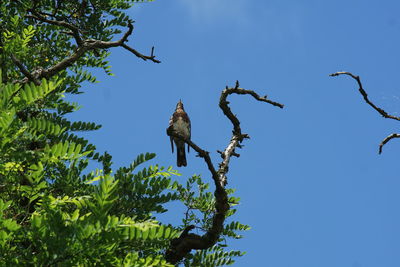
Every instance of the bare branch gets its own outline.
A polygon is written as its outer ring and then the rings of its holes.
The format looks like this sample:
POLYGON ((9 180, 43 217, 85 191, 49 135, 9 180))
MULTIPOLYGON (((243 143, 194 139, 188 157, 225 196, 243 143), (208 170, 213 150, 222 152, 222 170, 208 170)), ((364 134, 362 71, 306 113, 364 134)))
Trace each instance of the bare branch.
POLYGON ((138 57, 144 60, 144 61, 149 60, 154 62, 155 63, 160 63, 162 62, 156 59, 155 60, 154 51, 154 47, 152 47, 151 56, 146 56, 140 53, 136 50, 132 48, 125 44, 121 44, 121 46, 134 54, 138 57))
MULTIPOLYGON (((261 97, 255 92, 251 90, 247 90, 242 88, 239 88, 239 83, 237 80, 234 88, 230 88, 226 87, 222 92, 220 98, 219 106, 222 110, 223 112, 228 118, 232 123, 234 128, 234 133, 241 133, 240 127, 240 123, 239 121, 234 114, 233 114, 228 106, 229 102, 226 99, 228 95, 233 94, 240 94, 242 95, 247 94, 253 96, 256 100, 264 102, 266 102, 275 106, 282 108, 284 107, 284 105, 267 99, 267 96, 261 97)), ((241 141, 244 138, 249 138, 247 137, 249 136, 245 135, 243 136, 239 136, 241 141)))
MULTIPOLYGON (((366 103, 368 104, 382 115, 383 117, 393 119, 399 121, 400 121, 400 117, 397 117, 389 114, 384 110, 376 106, 375 104, 370 101, 366 92, 363 88, 360 78, 360 77, 353 74, 349 72, 338 72, 328 75, 333 77, 336 76, 343 75, 347 75, 351 77, 355 80, 356 80, 359 86, 359 91, 363 97, 366 103)), ((395 138, 399 138, 400 134, 395 133, 390 135, 383 140, 379 146, 379 154, 383 153, 382 152, 383 146, 392 139, 395 138)))
POLYGON ((383 117, 392 119, 400 121, 400 117, 397 117, 389 114, 385 111, 382 109, 378 107, 370 101, 366 92, 363 88, 361 81, 359 76, 353 75, 352 73, 348 72, 337 72, 329 75, 330 76, 334 77, 335 76, 343 75, 347 75, 351 77, 356 80, 359 86, 359 91, 363 97, 366 103, 368 104, 381 114, 383 117))
POLYGON ((400 138, 400 134, 394 133, 388 136, 380 143, 379 148, 379 154, 383 153, 382 152, 383 146, 387 143, 392 139, 396 138, 400 138))
POLYGON ((229 88, 227 87, 222 91, 220 99, 219 106, 223 112, 228 118, 231 122, 233 126, 233 133, 230 142, 223 153, 220 155, 223 159, 222 163, 220 163, 219 174, 220 172, 220 181, 225 184, 227 183, 225 174, 228 172, 230 159, 235 153, 235 147, 241 147, 240 143, 245 139, 249 138, 248 134, 243 134, 240 127, 240 122, 236 116, 232 112, 228 104, 227 97, 232 94, 238 94, 243 95, 247 94, 252 96, 259 101, 268 103, 283 109, 284 105, 267 99, 267 96, 261 97, 255 92, 251 90, 247 90, 239 87, 239 83, 237 80, 234 88, 229 88))
POLYGON ((200 148, 190 140, 174 132, 171 126, 167 130, 167 135, 178 138, 184 141, 198 153, 205 161, 210 171, 216 187, 214 194, 216 199, 215 206, 216 211, 213 218, 212 225, 203 236, 188 233, 194 226, 188 226, 184 231, 179 238, 175 239, 171 242, 170 247, 166 253, 166 257, 167 261, 174 264, 183 259, 183 257, 193 249, 206 249, 214 245, 218 240, 223 230, 226 214, 230 207, 228 200, 228 195, 225 189, 227 183, 227 179, 226 175, 229 170, 229 163, 232 156, 240 157, 235 150, 245 138, 249 138, 248 134, 242 134, 239 121, 230 108, 226 99, 230 94, 249 94, 259 101, 266 102, 283 109, 283 105, 267 99, 267 97, 261 97, 253 91, 240 88, 237 80, 235 88, 228 88, 224 89, 221 94, 219 106, 232 123, 234 129, 229 143, 223 152, 218 151, 223 159, 217 171, 212 162, 208 152, 200 148))
POLYGON ((116 41, 100 41, 102 40, 91 39, 85 40, 85 43, 92 48, 108 48, 120 46, 126 42, 128 37, 132 34, 134 28, 132 23, 129 22, 128 25, 128 31, 124 33, 124 34, 122 38, 116 41))
POLYGON ((218 178, 218 174, 214 167, 214 166, 209 155, 209 152, 202 149, 198 146, 192 141, 180 135, 172 130, 172 127, 168 127, 167 130, 167 135, 174 137, 176 137, 184 141, 192 148, 198 153, 198 156, 204 159, 208 168, 212 175, 213 180, 214 180, 216 187, 220 187, 220 184, 218 178))
MULTIPOLYGON (((225 158, 223 157, 225 156, 223 152, 219 150, 217 150, 217 153, 221 154, 221 158, 225 158)), ((239 154, 235 152, 234 153, 233 151, 232 156, 239 157, 240 157, 240 154, 239 154)))

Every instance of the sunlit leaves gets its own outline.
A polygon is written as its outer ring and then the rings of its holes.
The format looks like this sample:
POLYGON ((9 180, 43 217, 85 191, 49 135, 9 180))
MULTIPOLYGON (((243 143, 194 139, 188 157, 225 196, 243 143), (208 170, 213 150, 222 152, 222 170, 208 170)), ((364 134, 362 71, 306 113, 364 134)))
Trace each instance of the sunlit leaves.
POLYGON ((161 255, 155 256, 150 255, 145 258, 140 258, 139 253, 134 253, 132 252, 127 255, 121 264, 121 266, 127 267, 129 266, 142 267, 149 266, 168 267, 172 267, 175 265, 170 264, 165 261, 161 255))
POLYGON ((55 81, 47 81, 46 79, 42 79, 41 81, 41 85, 38 86, 32 83, 26 83, 20 93, 20 99, 26 102, 26 104, 30 104, 35 101, 43 98, 48 94, 57 88, 61 81, 53 80, 55 81))
POLYGON ((162 213, 166 211, 162 204, 178 199, 177 193, 173 191, 174 184, 172 181, 171 176, 180 175, 170 167, 166 169, 157 165, 148 167, 134 173, 131 171, 136 170, 138 165, 152 159, 155 154, 148 154, 139 155, 129 168, 123 167, 117 170, 115 176, 120 182, 121 189, 119 192, 119 204, 116 210, 125 212, 128 214, 134 214, 140 218, 149 218, 151 212, 162 213))
POLYGON ((5 214, 12 204, 12 201, 6 201, 6 202, 1 199, 0 200, 0 252, 5 250, 6 249, 11 249, 9 242, 14 236, 16 231, 21 227, 16 221, 10 218, 6 218, 5 214))
MULTIPOLYGON (((215 207, 215 197, 213 193, 209 191, 209 184, 203 182, 200 176, 195 175, 187 179, 185 187, 177 182, 172 187, 179 192, 180 200, 185 204, 186 208, 185 216, 183 219, 183 223, 185 226, 194 225, 203 232, 211 227, 212 220, 216 212, 215 207)), ((185 266, 220 266, 233 264, 235 258, 244 254, 243 252, 237 251, 233 251, 229 252, 225 251, 227 240, 229 238, 239 239, 243 237, 237 232, 242 231, 246 231, 251 228, 248 226, 234 221, 225 225, 221 236, 216 245, 209 249, 197 251, 192 255, 188 255, 185 261, 185 266)), ((233 189, 227 189, 228 197, 228 202, 231 207, 226 215, 227 219, 237 211, 232 207, 239 203, 240 198, 231 196, 235 190, 233 189)))
POLYGON ((0 110, 0 133, 7 131, 14 119, 15 113, 15 109, 10 109, 12 110, 0 110))
POLYGON ((81 153, 82 147, 80 144, 71 143, 67 141, 64 142, 58 143, 57 143, 51 146, 47 145, 44 150, 48 156, 45 157, 49 159, 50 160, 72 160, 77 159, 86 155, 90 153, 90 151, 85 152, 81 153))
POLYGON ((179 231, 171 227, 157 225, 137 224, 138 225, 132 224, 129 225, 125 224, 119 226, 123 228, 125 237, 132 240, 146 240, 150 241, 159 240, 167 240, 178 237, 179 231))
MULTIPOLYGON (((3 43, 3 49, 8 52, 18 55, 25 55, 24 51, 25 52, 35 33, 35 28, 31 25, 29 25, 25 28, 23 28, 21 34, 8 30, 2 31, 3 43)), ((11 18, 11 23, 13 24, 13 28, 16 29, 21 22, 21 18, 19 16, 15 16, 11 18)))
POLYGON ((201 250, 196 252, 193 257, 191 261, 185 261, 185 266, 208 266, 206 267, 219 266, 232 265, 234 262, 233 258, 238 257, 244 255, 244 253, 239 251, 224 251, 220 246, 214 246, 206 250, 201 250))

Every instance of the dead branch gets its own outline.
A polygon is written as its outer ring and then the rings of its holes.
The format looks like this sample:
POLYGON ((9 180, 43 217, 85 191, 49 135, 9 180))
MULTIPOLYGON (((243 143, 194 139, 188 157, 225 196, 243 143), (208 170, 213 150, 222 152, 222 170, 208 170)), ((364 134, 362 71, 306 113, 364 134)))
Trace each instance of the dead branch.
POLYGON ((359 91, 363 97, 366 103, 368 104, 381 114, 383 117, 392 119, 400 121, 400 117, 398 117, 388 114, 387 112, 380 108, 370 101, 366 92, 363 88, 361 81, 359 76, 353 75, 352 73, 348 72, 338 72, 328 75, 332 77, 342 75, 347 75, 351 77, 356 80, 359 86, 359 91))
MULTIPOLYGON (((351 77, 356 80, 359 86, 359 91, 363 97, 366 103, 368 104, 382 115, 383 117, 400 121, 400 117, 394 116, 389 114, 384 110, 378 107, 373 103, 370 101, 366 92, 363 88, 360 78, 360 77, 353 74, 349 72, 337 72, 329 75, 330 76, 334 77, 335 76, 343 75, 347 75, 351 77)), ((390 135, 383 140, 379 146, 379 154, 383 153, 382 152, 383 146, 392 139, 395 138, 399 138, 400 134, 395 133, 390 135)))
POLYGON ((203 236, 189 233, 195 226, 187 226, 179 238, 172 240, 169 248, 166 253, 166 260, 171 263, 175 264, 180 261, 193 249, 207 249, 214 245, 218 240, 223 230, 226 214, 230 207, 228 200, 228 195, 225 189, 227 183, 227 179, 226 175, 229 170, 229 163, 232 156, 238 157, 240 155, 235 152, 235 148, 241 148, 240 143, 245 139, 250 137, 246 134, 243 134, 240 127, 240 122, 237 117, 233 114, 228 104, 227 97, 232 94, 247 94, 253 96, 256 100, 269 103, 283 109, 283 105, 267 99, 267 97, 261 97, 253 91, 239 88, 239 82, 236 82, 236 86, 232 88, 227 87, 222 91, 220 99, 219 106, 227 117, 232 122, 233 128, 232 136, 229 143, 224 151, 219 151, 223 160, 219 165, 218 171, 214 166, 208 152, 202 149, 193 142, 174 132, 171 128, 167 128, 167 135, 179 138, 185 142, 198 153, 198 156, 203 158, 210 172, 216 187, 214 194, 216 199, 215 206, 215 212, 211 226, 203 236))
POLYGON ((383 146, 387 143, 392 139, 396 138, 400 138, 400 134, 394 133, 388 136, 380 143, 379 148, 379 154, 383 153, 382 152, 383 146))

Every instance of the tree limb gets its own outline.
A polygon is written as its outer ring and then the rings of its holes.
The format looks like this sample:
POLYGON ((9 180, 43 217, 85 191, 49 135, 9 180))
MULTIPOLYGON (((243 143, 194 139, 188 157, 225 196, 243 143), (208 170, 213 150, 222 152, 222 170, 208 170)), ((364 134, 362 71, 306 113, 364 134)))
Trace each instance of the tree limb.
POLYGON ((15 54, 11 54, 11 58, 14 63, 19 69, 27 78, 30 81, 34 82, 35 85, 40 85, 40 81, 37 80, 25 67, 14 55, 15 54))
MULTIPOLYGON (((366 103, 370 105, 373 108, 385 118, 393 119, 399 121, 400 121, 400 117, 394 116, 389 114, 384 110, 378 107, 373 103, 370 101, 366 92, 363 88, 360 78, 360 77, 353 74, 349 72, 338 72, 328 75, 333 77, 336 76, 343 75, 347 75, 351 77, 355 80, 356 80, 359 86, 359 91, 363 97, 366 103)), ((383 140, 379 146, 379 154, 383 153, 382 152, 383 146, 392 139, 395 138, 400 138, 400 134, 395 133, 390 135, 383 140)))
POLYGON ((214 194, 216 199, 215 206, 216 211, 213 218, 211 226, 203 236, 189 233, 195 226, 187 226, 179 238, 172 240, 169 248, 166 253, 166 260, 171 263, 175 264, 180 261, 193 249, 207 249, 214 245, 218 240, 223 230, 226 214, 230 207, 228 201, 228 195, 225 189, 227 183, 227 179, 226 175, 229 170, 229 163, 232 156, 239 157, 235 150, 245 138, 249 138, 248 134, 242 134, 240 126, 240 122, 228 106, 229 102, 225 99, 232 94, 249 94, 259 101, 266 102, 278 107, 283 108, 282 104, 269 100, 265 97, 261 97, 253 91, 239 88, 239 82, 236 82, 236 86, 232 88, 226 87, 221 94, 219 105, 223 112, 233 124, 233 130, 231 140, 223 152, 219 151, 223 160, 219 165, 218 171, 215 169, 208 152, 200 148, 196 144, 173 131, 172 127, 167 128, 167 135, 181 139, 197 152, 199 156, 203 158, 212 176, 216 188, 214 194))
POLYGON ((379 148, 379 154, 383 153, 382 152, 383 146, 387 143, 392 139, 396 138, 400 138, 400 134, 394 133, 388 136, 380 143, 379 148))
POLYGON ((33 14, 27 14, 26 17, 35 19, 36 20, 50 24, 63 27, 68 29, 71 30, 71 34, 75 39, 75 40, 78 46, 82 45, 83 41, 80 35, 80 31, 78 27, 72 24, 65 21, 47 19, 46 17, 41 15, 40 13, 33 9, 31 9, 27 10, 33 14))
POLYGON ((122 47, 134 54, 136 56, 144 60, 149 60, 155 63, 161 63, 161 61, 157 60, 154 55, 154 47, 152 48, 150 57, 139 52, 126 44, 128 37, 132 34, 134 26, 130 21, 128 24, 128 29, 122 37, 122 38, 116 41, 105 41, 94 39, 82 39, 79 27, 65 21, 55 20, 48 19, 39 12, 33 9, 28 10, 32 13, 25 16, 39 21, 68 29, 65 33, 73 36, 78 46, 74 52, 70 56, 63 59, 54 65, 46 69, 41 69, 30 73, 24 72, 22 73, 27 77, 16 82, 25 83, 33 79, 39 80, 42 78, 49 78, 61 71, 72 65, 84 55, 88 50, 102 49, 106 49, 114 47, 122 47))
POLYGON ((347 75, 351 77, 356 80, 359 86, 359 91, 363 97, 366 103, 368 104, 381 114, 383 117, 392 119, 400 121, 400 117, 398 117, 388 114, 387 112, 380 108, 370 101, 366 92, 363 88, 361 81, 359 76, 353 75, 352 73, 348 72, 338 72, 328 75, 333 77, 336 76, 343 75, 347 75))
POLYGON ((136 56, 144 60, 145 61, 149 60, 154 62, 155 63, 161 63, 161 61, 157 60, 154 55, 153 53, 154 51, 154 47, 152 47, 152 51, 150 56, 146 56, 140 53, 136 50, 130 47, 124 43, 120 45, 121 46, 132 53, 136 56))

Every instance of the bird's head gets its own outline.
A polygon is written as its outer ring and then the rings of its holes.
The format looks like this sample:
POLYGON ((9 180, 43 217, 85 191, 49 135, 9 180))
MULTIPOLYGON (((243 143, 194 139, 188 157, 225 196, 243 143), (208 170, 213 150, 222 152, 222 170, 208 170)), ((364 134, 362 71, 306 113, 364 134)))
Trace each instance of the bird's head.
POLYGON ((176 109, 180 109, 184 110, 184 108, 183 104, 181 100, 180 99, 176 106, 176 109))

